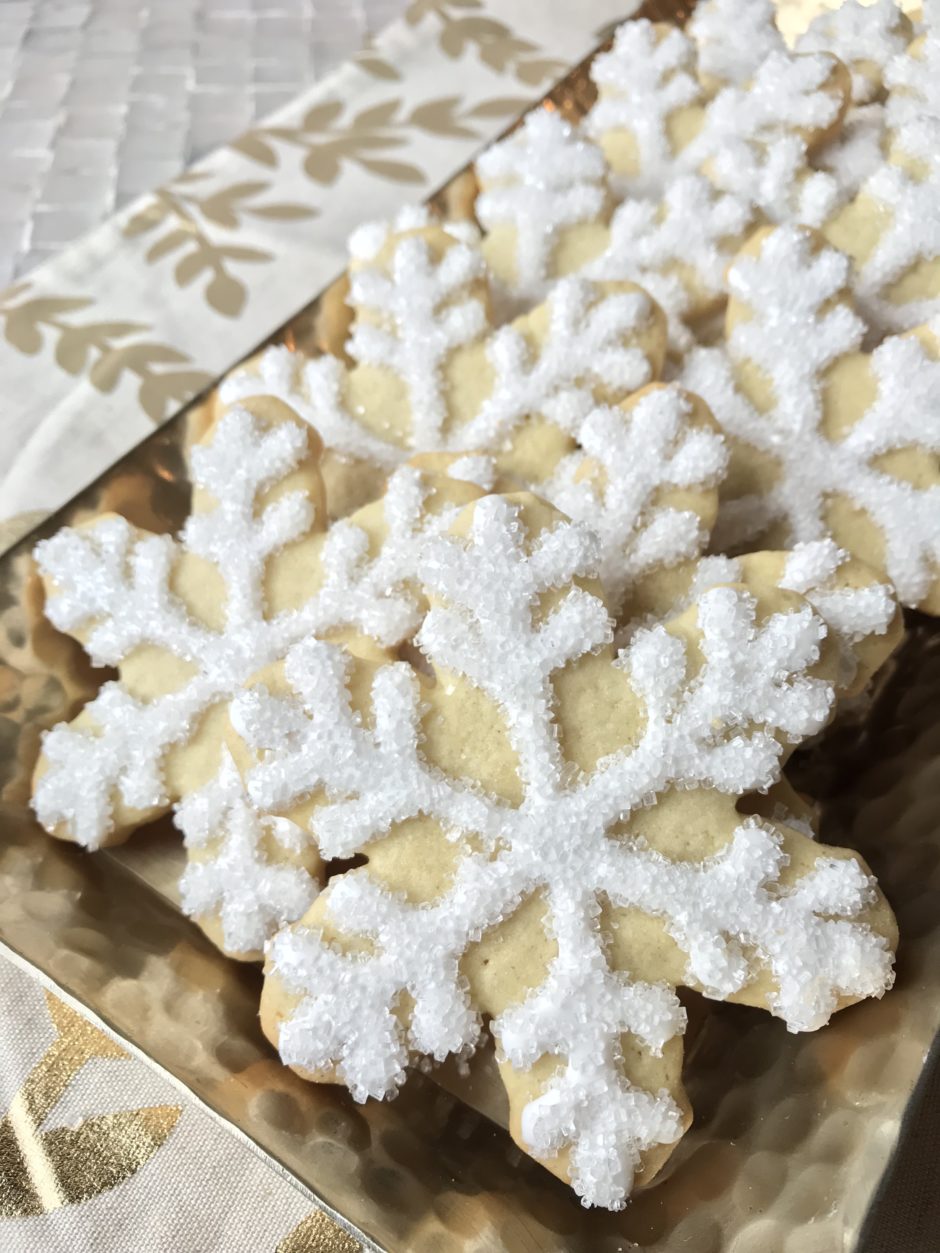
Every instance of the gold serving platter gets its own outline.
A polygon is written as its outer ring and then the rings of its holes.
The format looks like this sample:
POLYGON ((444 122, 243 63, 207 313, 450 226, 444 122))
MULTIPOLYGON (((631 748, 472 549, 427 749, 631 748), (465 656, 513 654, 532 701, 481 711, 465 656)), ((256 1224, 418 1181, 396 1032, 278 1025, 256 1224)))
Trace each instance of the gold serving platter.
MULTIPOLYGON (((881 1001, 853 1006, 816 1035, 789 1035, 783 1024, 754 1009, 696 1001, 698 1032, 685 1069, 696 1121, 659 1178, 619 1214, 584 1210, 572 1192, 518 1150, 503 1129, 484 1054, 469 1076, 450 1068, 414 1076, 395 1102, 356 1105, 343 1089, 306 1084, 281 1065, 257 1025, 260 970, 226 959, 179 910, 176 884, 182 864, 181 838, 166 819, 137 834, 124 847, 93 855, 45 836, 28 810, 29 778, 42 729, 73 713, 101 682, 77 648, 45 623, 30 551, 37 538, 108 508, 151 530, 174 531, 186 517, 189 495, 186 448, 204 412, 196 404, 147 440, 0 562, 0 938, 8 954, 73 1000, 229 1126, 366 1245, 411 1253, 574 1250, 602 1253, 633 1247, 706 1253, 824 1253, 855 1248, 940 1019, 940 626, 912 614, 905 643, 863 718, 843 720, 793 762, 793 779, 821 801, 823 839, 856 847, 867 858, 898 915, 901 935, 896 988, 881 1001)), ((273 337, 313 349, 331 337, 336 293, 313 301, 273 337)), ((544 103, 578 118, 592 101, 586 66, 578 66, 544 103)), ((433 197, 437 207, 457 212, 468 200, 466 170, 433 197)), ((682 17, 677 5, 661 5, 650 15, 682 17)))

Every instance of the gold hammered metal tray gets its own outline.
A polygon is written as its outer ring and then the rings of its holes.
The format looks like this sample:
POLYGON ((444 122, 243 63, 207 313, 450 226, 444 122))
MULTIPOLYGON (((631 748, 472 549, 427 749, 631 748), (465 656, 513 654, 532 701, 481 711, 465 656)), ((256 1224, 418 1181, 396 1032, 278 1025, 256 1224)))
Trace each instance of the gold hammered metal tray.
MULTIPOLYGON (((793 763, 793 781, 821 799, 823 839, 857 847, 873 867, 899 917, 898 985, 882 1000, 852 1007, 815 1035, 792 1035, 766 1013, 740 1006, 708 1005, 685 1070, 696 1121, 661 1175, 620 1214, 583 1210, 572 1192, 518 1150, 489 1111, 486 1067, 478 1080, 415 1074, 396 1101, 357 1106, 343 1089, 306 1084, 281 1065, 256 1022, 261 971, 226 959, 179 910, 175 886, 183 860, 178 835, 166 820, 136 834, 126 847, 92 855, 44 836, 28 810, 29 777, 42 729, 72 714, 100 683, 76 647, 45 623, 30 550, 37 537, 108 508, 151 530, 172 531, 186 518, 189 494, 184 447, 200 423, 196 405, 132 452, 0 564, 0 944, 177 1082, 364 1242, 397 1253, 572 1250, 605 1253, 631 1248, 708 1253, 824 1253, 855 1249, 940 1018, 940 626, 911 616, 906 640, 864 721, 842 723, 793 763)), ((547 103, 577 118, 590 103, 590 83, 582 65, 551 93, 547 103)), ((327 303, 320 297, 274 336, 314 347, 327 303)), ((466 173, 437 193, 438 205, 461 203, 466 173)))

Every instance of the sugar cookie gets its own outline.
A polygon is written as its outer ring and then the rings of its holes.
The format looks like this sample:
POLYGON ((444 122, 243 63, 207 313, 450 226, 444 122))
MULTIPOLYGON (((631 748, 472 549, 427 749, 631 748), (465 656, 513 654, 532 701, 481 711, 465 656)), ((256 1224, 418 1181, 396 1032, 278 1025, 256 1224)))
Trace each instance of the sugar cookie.
POLYGON ((606 228, 613 202, 604 153, 578 128, 565 121, 558 113, 541 108, 531 111, 510 137, 489 147, 477 160, 476 173, 480 189, 475 204, 476 216, 486 233, 481 248, 492 273, 517 299, 533 303, 544 296, 549 280, 579 272, 609 246, 606 228))
MULTIPOLYGON (((860 184, 873 164, 871 126, 856 124, 852 146, 837 151, 825 143, 839 128, 848 97, 848 74, 838 61, 825 55, 800 57, 776 50, 756 64, 753 82, 725 88, 710 102, 692 74, 697 55, 692 40, 674 28, 629 21, 617 34, 613 51, 594 61, 602 97, 578 129, 551 111, 535 110, 508 139, 491 147, 477 162, 479 220, 486 231, 481 249, 500 286, 520 308, 544 297, 558 277, 580 272, 596 280, 630 280, 646 288, 667 314, 671 347, 680 353, 691 345, 696 327, 719 308, 725 297, 724 271, 748 232, 762 220, 823 223, 845 197, 831 172, 811 168, 810 155, 823 148, 827 160, 851 167, 860 184)), ((726 5, 715 5, 710 20, 724 20, 726 5)))
POLYGON ((472 1050, 489 1014, 510 1103, 510 1130, 516 1141, 574 1187, 585 1203, 620 1209, 634 1185, 654 1175, 691 1119, 680 1076, 685 1014, 674 992, 679 985, 768 1008, 795 1030, 816 1029, 837 1008, 890 987, 894 925, 890 911, 857 854, 816 844, 799 831, 735 811, 739 794, 772 784, 788 746, 820 729, 832 709, 834 677, 819 652, 826 628, 801 595, 779 591, 755 594, 740 586, 710 589, 673 622, 639 632, 618 659, 611 646, 612 622, 592 574, 597 552, 589 534, 531 496, 481 499, 427 550, 422 574, 431 607, 417 638, 432 672, 427 679, 403 663, 378 666, 321 641, 303 642, 232 705, 233 745, 255 805, 289 818, 300 812, 325 856, 366 855, 366 865, 333 878, 301 922, 279 933, 269 951, 261 1017, 284 1060, 307 1078, 346 1083, 358 1099, 395 1094, 411 1061, 472 1050))
POLYGON ((305 636, 355 637, 374 657, 411 635, 423 610, 414 583, 421 546, 430 535, 448 525, 453 511, 482 493, 465 478, 429 476, 405 465, 392 475, 383 498, 325 532, 316 438, 280 401, 259 397, 227 412, 193 454, 194 510, 178 540, 142 533, 116 514, 61 532, 35 549, 47 592, 46 614, 56 627, 80 639, 95 664, 118 666, 119 673, 73 720, 46 733, 35 777, 34 806, 41 823, 54 834, 93 849, 117 842, 182 799, 178 817, 193 861, 183 882, 184 906, 227 951, 239 956, 259 956, 265 940, 310 891, 320 863, 314 846, 246 809, 234 773, 220 756, 228 700, 249 677, 305 636))
POLYGON ((940 217, 937 212, 940 175, 940 38, 931 33, 916 40, 906 52, 889 61, 883 76, 889 90, 885 108, 887 128, 887 156, 862 184, 856 197, 824 224, 826 239, 853 259, 852 293, 866 318, 879 332, 909 330, 935 317, 940 311, 940 217))
POLYGON ((715 311, 724 297, 724 270, 754 222, 754 206, 738 197, 718 192, 704 175, 689 173, 672 180, 660 201, 629 198, 611 212, 611 195, 596 173, 606 169, 600 150, 556 114, 535 111, 509 139, 493 147, 478 163, 481 192, 476 206, 486 233, 480 246, 493 275, 513 300, 523 305, 543 297, 558 277, 578 272, 598 281, 625 280, 643 285, 667 314, 671 346, 681 350, 691 343, 690 327, 715 311), (540 170, 560 164, 566 153, 573 156, 563 194, 546 194, 540 170), (495 168, 501 171, 499 184, 490 184, 488 174, 495 168))
POLYGON ((622 190, 633 195, 657 196, 675 173, 679 155, 701 128, 705 93, 698 79, 696 47, 690 38, 673 26, 632 19, 617 28, 611 50, 594 57, 589 70, 599 98, 584 120, 585 131, 600 144, 611 169, 623 180, 622 190))
POLYGON ((709 101, 695 75, 697 56, 693 39, 672 27, 657 27, 645 22, 628 22, 619 29, 611 52, 595 59, 591 72, 600 92, 598 102, 585 118, 586 131, 599 142, 627 194, 659 198, 673 179, 684 173, 705 172, 719 191, 729 192, 753 204, 771 222, 797 220, 819 226, 835 204, 836 190, 832 178, 810 168, 809 157, 837 133, 850 98, 849 73, 837 58, 827 54, 795 55, 782 50, 773 51, 760 62, 747 84, 727 86, 709 101))
POLYGON ((888 576, 902 604, 940 613, 940 349, 940 327, 925 327, 907 336, 888 338, 870 355, 860 350, 865 326, 853 311, 846 294, 849 262, 807 228, 762 229, 745 247, 728 274, 732 293, 727 315, 726 347, 694 350, 681 373, 685 384, 707 401, 730 442, 731 459, 713 545, 728 552, 758 546, 782 547, 829 537, 854 556, 888 576))
POLYGON ((878 0, 873 4, 863 4, 856 0, 844 0, 837 8, 817 15, 796 42, 796 51, 803 53, 827 52, 835 55, 850 70, 853 104, 868 104, 883 94, 885 70, 889 62, 904 50, 912 36, 911 22, 892 0, 878 0))
POLYGON ((432 230, 387 237, 372 227, 380 250, 362 249, 350 285, 358 309, 349 347, 356 364, 350 371, 333 359, 307 361, 280 349, 267 350, 256 372, 229 377, 222 395, 233 400, 259 390, 278 396, 306 419, 335 451, 370 457, 386 471, 416 450, 489 455, 493 463, 489 481, 500 486, 530 486, 600 532, 609 597, 616 602, 641 570, 694 555, 704 548, 714 516, 717 485, 727 458, 706 408, 674 386, 643 393, 619 406, 606 403, 637 390, 662 364, 665 340, 662 313, 643 291, 629 284, 603 284, 575 278, 554 286, 545 304, 496 332, 489 329, 487 272, 478 251, 432 230))
POLYGON ((858 695, 899 644, 903 635, 903 621, 892 588, 880 580, 877 573, 827 539, 797 544, 792 550, 751 552, 738 557, 715 555, 661 569, 635 585, 622 614, 631 636, 641 625, 664 621, 688 609, 710 587, 740 583, 758 593, 776 589, 797 592, 804 596, 828 627, 827 645, 839 650, 834 682, 841 698, 858 695))
POLYGON ((752 79, 761 64, 771 53, 784 50, 785 46, 776 24, 776 6, 772 0, 703 0, 695 6, 685 29, 695 42, 697 50, 697 74, 710 95, 727 85, 743 85, 752 79))
POLYGON ((605 284, 573 279, 558 285, 544 305, 496 332, 490 326, 485 265, 479 251, 432 228, 392 237, 373 264, 354 271, 350 294, 358 312, 348 348, 356 363, 351 370, 330 356, 310 361, 281 348, 270 349, 259 359, 257 372, 232 374, 222 387, 222 397, 229 402, 250 394, 269 393, 281 397, 315 428, 330 449, 389 471, 415 451, 492 451, 505 471, 526 475, 529 447, 547 438, 566 448, 593 403, 617 399, 652 380, 661 368, 665 340, 662 314, 644 292, 629 284, 605 284))

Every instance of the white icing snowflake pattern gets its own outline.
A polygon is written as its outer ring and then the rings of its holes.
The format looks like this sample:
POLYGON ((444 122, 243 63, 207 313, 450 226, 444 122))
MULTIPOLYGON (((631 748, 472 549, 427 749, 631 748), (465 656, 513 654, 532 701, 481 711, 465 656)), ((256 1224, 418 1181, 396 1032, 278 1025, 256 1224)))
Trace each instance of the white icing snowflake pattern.
POLYGON ((756 67, 751 82, 726 86, 702 108, 702 124, 690 142, 674 151, 666 123, 678 107, 700 103, 701 90, 694 76, 697 49, 689 37, 674 29, 659 43, 650 23, 632 22, 620 30, 612 53, 596 59, 592 73, 602 95, 584 121, 595 140, 624 127, 636 135, 641 175, 628 181, 630 192, 650 196, 661 195, 673 179, 684 173, 704 171, 716 186, 756 206, 771 222, 799 221, 816 227, 826 220, 837 200, 838 190, 830 174, 811 170, 804 130, 822 130, 836 122, 844 101, 830 85, 834 62, 827 54, 795 56, 783 50, 771 51, 756 67))
POLYGON ((845 0, 834 10, 818 14, 797 41, 796 48, 799 53, 828 52, 838 57, 850 70, 852 81, 852 102, 865 105, 875 98, 886 66, 891 59, 904 52, 910 29, 894 0, 878 0, 873 4, 863 4, 856 0, 845 0), (875 70, 874 74, 863 72, 858 63, 864 63, 875 70))
MULTIPOLYGON (((852 647, 863 640, 886 634, 898 609, 892 590, 887 584, 872 583, 855 586, 840 583, 837 577, 841 568, 849 561, 849 554, 830 539, 795 544, 788 554, 778 586, 801 594, 815 609, 839 647, 841 660, 838 688, 849 687, 857 675, 858 661, 852 647)), ((673 617, 687 609, 709 589, 721 585, 747 581, 747 559, 710 554, 695 563, 687 591, 665 611, 644 622, 629 621, 621 639, 626 641, 642 626, 673 617)))
MULTIPOLYGON (((480 323, 479 300, 458 298, 465 287, 446 285, 447 314, 419 293, 429 289, 430 253, 424 240, 412 236, 400 242, 390 276, 368 269, 357 270, 355 282, 364 307, 392 314, 397 336, 383 326, 378 336, 359 323, 349 344, 352 355, 363 365, 386 365, 393 359, 411 403, 416 425, 403 445, 370 430, 344 403, 346 368, 332 356, 311 360, 283 348, 268 349, 253 370, 238 371, 225 380, 219 393, 226 404, 254 395, 272 394, 285 401, 316 430, 329 448, 391 468, 416 451, 473 452, 499 450, 527 417, 540 414, 574 435, 593 403, 591 388, 598 386, 628 394, 651 380, 650 360, 629 338, 647 324, 653 307, 643 292, 610 290, 574 276, 557 282, 547 301, 548 331, 536 352, 514 325, 505 326, 487 336, 485 361, 493 376, 491 388, 469 420, 444 428, 444 415, 438 406, 443 362, 454 345, 469 342, 480 323), (430 396, 433 402, 421 412, 416 406, 430 396), (403 249, 410 263, 398 265, 397 258, 403 249)), ((456 244, 446 252, 440 264, 470 277, 482 272, 482 258, 466 245, 456 244), (465 253, 464 260, 447 262, 454 253, 465 253)))
POLYGON ((743 85, 751 79, 764 59, 773 52, 784 50, 784 44, 776 25, 776 7, 771 0, 705 0, 695 7, 685 29, 693 38, 697 47, 699 72, 724 84, 743 85))
POLYGON ((797 543, 788 556, 780 586, 804 595, 840 640, 852 645, 869 636, 884 634, 896 613, 896 604, 891 589, 884 584, 872 584, 860 587, 835 587, 835 578, 840 568, 848 559, 848 554, 831 540, 821 540, 816 542, 797 543))
POLYGON ((639 171, 625 180, 631 194, 654 196, 662 192, 673 173, 676 158, 668 132, 669 117, 679 109, 699 103, 704 95, 696 74, 696 51, 691 41, 677 28, 661 33, 647 20, 625 22, 617 29, 612 50, 593 59, 590 76, 598 88, 599 99, 586 116, 584 124, 588 134, 596 140, 611 132, 627 129, 635 138, 639 171))
POLYGON ((406 381, 412 417, 414 446, 420 449, 436 449, 448 413, 444 390, 443 365, 454 350, 480 339, 488 327, 487 309, 472 284, 485 276, 484 260, 477 249, 459 245, 448 248, 438 262, 433 259, 423 238, 405 236, 395 246, 387 275, 379 266, 367 265, 351 271, 349 301, 354 307, 368 309, 376 320, 357 319, 347 344, 347 352, 355 360, 390 369, 406 381))
POLYGON ((922 158, 929 164, 927 176, 919 180, 898 165, 885 161, 863 185, 860 194, 873 200, 880 209, 879 224, 883 225, 874 248, 858 267, 853 282, 853 292, 861 310, 872 325, 886 331, 904 331, 930 320, 940 310, 940 293, 904 300, 891 299, 890 288, 920 262, 935 262, 940 255, 940 217, 936 212, 940 185, 940 124, 931 118, 904 126, 898 136, 899 146, 909 155, 922 158))
POLYGON ((618 661, 647 714, 639 740, 580 776, 565 765, 553 722, 553 671, 610 641, 612 626, 603 602, 569 581, 593 568, 597 556, 589 533, 561 519, 527 548, 515 506, 489 496, 475 507, 468 540, 443 536, 428 548, 422 574, 433 604, 417 638, 431 664, 463 676, 497 703, 517 762, 524 799, 515 807, 433 767, 420 754, 418 680, 402 663, 377 668, 372 688, 373 730, 352 713, 345 684, 347 657, 326 642, 306 641, 289 653, 284 671, 295 696, 275 699, 259 687, 233 704, 234 725, 261 757, 245 778, 255 804, 277 807, 323 786, 329 798, 311 817, 312 831, 325 856, 350 856, 410 816, 426 815, 463 846, 450 887, 434 902, 416 906, 372 880, 366 867, 335 878, 321 899, 339 934, 367 938, 369 953, 343 953, 315 928, 297 925, 278 934, 269 952, 273 973, 297 1001, 282 1023, 279 1046, 285 1062, 317 1072, 334 1066, 358 1100, 395 1093, 413 1056, 464 1053, 478 1042, 482 1019, 458 964, 463 953, 536 891, 546 900, 545 927, 558 946, 543 985, 493 1019, 492 1032, 510 1065, 524 1071, 545 1054, 557 1055, 561 1067, 521 1112, 524 1144, 545 1160, 569 1146, 572 1184, 586 1204, 621 1208, 644 1150, 677 1139, 682 1114, 668 1092, 646 1093, 630 1083, 621 1064, 620 1033, 629 1032, 654 1055, 684 1028, 684 1013, 670 984, 643 982, 609 966, 597 898, 659 917, 688 959, 686 980, 717 999, 744 988, 762 962, 775 978, 770 1007, 796 1031, 823 1024, 842 996, 880 995, 892 978, 886 941, 855 919, 874 898, 874 884, 856 862, 819 856, 810 872, 785 889, 778 881, 786 860, 780 831, 758 819, 730 820, 728 844, 705 860, 670 861, 643 840, 642 810, 673 787, 706 786, 732 795, 769 785, 779 772, 780 741, 813 734, 829 716, 833 688, 808 674, 825 629, 808 605, 758 621, 754 598, 736 588, 710 590, 696 605, 702 665, 690 679, 684 640, 659 626, 639 633, 618 661), (544 621, 537 613, 549 589, 562 592, 544 621), (607 833, 630 814, 632 835, 613 838, 607 833), (406 994, 413 1007, 406 1018, 394 1012, 406 994))
MULTIPOLYGON (((488 356, 494 372, 493 390, 470 420, 435 437, 427 434, 425 446, 479 457, 474 448, 492 456, 530 415, 541 414, 568 433, 604 467, 607 482, 601 492, 592 480, 576 481, 585 457, 578 453, 562 459, 536 487, 543 496, 594 525, 603 543, 603 566, 612 600, 619 599, 630 580, 658 554, 678 558, 696 555, 707 539, 700 521, 689 512, 662 508, 653 502, 661 489, 680 485, 701 488, 716 486, 726 459, 718 433, 693 427, 678 389, 655 392, 635 412, 627 429, 622 411, 598 412, 590 388, 595 382, 627 394, 649 378, 649 364, 642 351, 623 343, 629 327, 641 326, 651 307, 641 292, 615 292, 592 304, 596 286, 575 277, 555 284, 548 299, 548 332, 537 357, 516 327, 504 327, 490 338, 488 356), (627 431, 646 425, 648 414, 663 424, 649 426, 645 444, 627 431)), ((343 367, 335 361, 310 361, 281 347, 267 350, 254 371, 233 375, 223 387, 223 399, 231 400, 253 394, 276 394, 334 445, 337 426, 363 429, 343 403, 343 367), (327 374, 336 381, 329 406, 324 405, 321 383, 327 374)), ((416 349, 397 360, 401 377, 441 375, 416 349)), ((360 359, 373 360, 370 335, 354 334, 350 345, 360 359)), ((391 464, 409 455, 409 449, 385 442, 382 455, 391 464)), ((437 382, 409 384, 411 394, 442 395, 437 382)), ((493 481, 492 466, 477 462, 475 471, 488 490, 493 481)), ((714 230, 738 221, 733 215, 716 209, 714 230)), ((649 262, 664 256, 668 245, 661 237, 659 248, 650 240, 649 262)), ((382 349, 381 360, 391 360, 399 340, 382 349)), ((458 285, 450 307, 455 310, 463 306, 458 285)), ((403 309, 409 306, 406 281, 399 299, 403 309)), ((720 263, 714 258, 710 272, 716 278, 720 263)))
MULTIPOLYGON (((612 215, 606 249, 582 268, 580 273, 599 281, 633 280, 650 293, 668 316, 671 345, 681 351, 693 341, 683 319, 690 308, 690 295, 676 271, 690 273, 700 298, 723 293, 723 274, 741 236, 755 216, 750 202, 719 191, 703 176, 689 173, 668 183, 661 201, 628 198, 612 215)), ((551 289, 553 248, 566 229, 594 219, 601 228, 607 199, 606 163, 600 151, 555 114, 538 113, 508 140, 491 148, 476 164, 481 176, 490 168, 504 171, 505 184, 482 192, 477 202, 478 216, 488 231, 507 223, 518 228, 513 257, 516 273, 508 283, 513 296, 531 301, 551 289), (563 166, 569 153, 566 178, 553 174, 547 187, 545 170, 563 166)))
POLYGON ((843 102, 837 93, 824 89, 832 75, 833 61, 825 54, 794 56, 785 52, 773 52, 763 61, 749 85, 725 87, 708 105, 701 130, 679 155, 680 169, 707 169, 708 176, 718 188, 754 203, 771 222, 799 222, 817 227, 829 216, 839 194, 834 180, 826 172, 810 170, 806 141, 800 132, 805 128, 823 129, 836 121, 843 102))
POLYGON ((534 300, 541 296, 550 273, 550 263, 559 232, 568 226, 601 219, 607 199, 607 169, 603 154, 557 114, 539 108, 528 115, 522 127, 505 140, 486 149, 475 165, 482 188, 474 204, 477 217, 485 231, 507 224, 516 229, 514 292, 534 300))
POLYGON ((261 951, 267 940, 286 924, 302 916, 318 894, 318 881, 303 865, 262 855, 261 849, 266 839, 285 851, 296 854, 313 845, 308 832, 283 817, 260 815, 249 801, 239 773, 228 751, 224 749, 219 772, 205 787, 185 798, 177 809, 176 824, 183 833, 190 860, 180 880, 182 910, 190 917, 218 915, 226 952, 246 954, 261 951))
POLYGON ((661 201, 627 200, 617 208, 610 223, 610 242, 605 252, 584 270, 589 277, 634 281, 648 291, 667 314, 671 346, 684 352, 694 340, 685 320, 693 306, 693 299, 680 273, 687 274, 696 287, 696 301, 720 300, 725 290, 724 276, 729 261, 754 215, 750 203, 736 196, 716 191, 710 181, 699 174, 682 175, 669 184, 661 201))
POLYGON ((884 71, 884 82, 889 91, 886 108, 890 125, 896 129, 926 116, 935 118, 940 116, 940 85, 937 80, 940 69, 940 32, 932 32, 925 37, 918 56, 902 51, 886 64, 884 71))
MULTIPOLYGON (((725 295, 724 273, 746 230, 762 216, 773 222, 801 222, 818 227, 849 194, 827 170, 811 170, 802 128, 822 128, 835 121, 842 99, 826 87, 833 66, 829 56, 795 56, 776 50, 756 64, 756 78, 743 86, 728 86, 703 108, 701 129, 688 146, 673 154, 665 123, 678 101, 688 105, 698 96, 677 90, 694 62, 693 43, 677 29, 658 42, 652 26, 630 22, 619 35, 608 64, 600 57, 599 82, 609 94, 620 83, 623 95, 604 95, 585 120, 585 127, 597 136, 631 122, 646 138, 638 145, 655 167, 643 195, 630 194, 611 216, 607 249, 583 265, 584 275, 598 280, 639 282, 667 313, 671 346, 682 353, 694 342, 687 318, 725 295), (647 92, 659 105, 647 110, 647 92)), ((519 231, 513 260, 520 277, 516 294, 527 298, 549 287, 551 247, 571 224, 584 221, 563 197, 546 192, 544 170, 550 167, 552 185, 578 190, 578 204, 587 211, 590 197, 604 205, 597 150, 558 118, 547 115, 534 128, 524 128, 480 158, 479 169, 489 160, 512 181, 485 202, 484 226, 490 228, 526 222, 527 232, 519 231)), ((858 185, 883 158, 868 118, 852 132, 853 144, 830 154, 840 173, 849 164, 858 185)), ((713 5, 712 23, 722 24, 738 5, 713 5)))
POLYGON ((48 767, 36 786, 33 804, 43 826, 65 824, 74 840, 96 849, 112 826, 112 796, 116 789, 128 806, 144 810, 169 803, 161 764, 169 747, 185 743, 201 717, 217 703, 228 700, 257 669, 284 656, 290 646, 307 635, 349 625, 387 646, 402 640, 418 624, 418 608, 407 581, 413 577, 418 549, 429 529, 448 525, 446 512, 428 519, 421 513, 427 487, 418 471, 404 466, 388 485, 384 514, 389 534, 380 552, 372 558, 367 534, 347 520, 334 525, 310 554, 312 585, 320 565, 320 583, 300 608, 265 616, 264 581, 268 558, 290 543, 312 535, 313 507, 305 492, 288 493, 256 514, 259 497, 307 457, 308 436, 302 426, 287 421, 266 432, 249 412, 236 408, 223 415, 212 443, 192 449, 192 482, 219 502, 213 510, 190 516, 178 540, 137 532, 121 517, 112 517, 84 530, 65 529, 38 545, 34 553, 42 573, 55 584, 45 612, 55 626, 66 632, 91 627, 84 645, 95 666, 118 666, 140 645, 151 645, 190 667, 192 674, 181 686, 149 700, 138 700, 118 681, 108 682, 84 709, 98 727, 98 735, 62 723, 46 734, 42 748, 48 767), (207 560, 220 575, 226 591, 224 625, 216 630, 196 620, 172 589, 174 565, 187 552, 207 560))
POLYGON ((684 384, 709 404, 727 435, 773 458, 780 467, 779 477, 766 491, 724 502, 713 541, 718 548, 738 548, 758 537, 772 522, 785 520, 793 543, 827 538, 825 511, 828 497, 840 494, 869 516, 885 537, 884 567, 903 604, 916 605, 927 593, 940 561, 940 486, 920 488, 877 467, 876 458, 893 450, 918 447, 940 452, 940 367, 913 336, 886 339, 869 359, 878 394, 863 416, 838 439, 823 434, 821 376, 834 362, 860 348, 865 326, 841 298, 850 272, 846 257, 830 248, 814 253, 813 235, 798 228, 786 226, 766 236, 759 257, 740 257, 728 274, 732 293, 754 313, 750 319, 736 322, 724 349, 696 349, 687 359, 682 376, 684 384), (775 401, 769 412, 759 413, 735 385, 735 365, 743 361, 754 363, 769 381, 775 401))
POLYGON ((936 211, 940 189, 940 39, 931 35, 926 39, 921 59, 905 54, 895 57, 886 67, 885 80, 890 89, 885 107, 892 159, 882 161, 860 187, 860 196, 877 205, 877 237, 874 247, 860 260, 853 278, 853 293, 867 320, 881 330, 904 331, 931 320, 940 309, 940 295, 934 283, 923 295, 894 299, 891 288, 918 264, 935 264, 940 254, 940 215, 936 211), (906 167, 905 157, 920 166, 915 172, 906 167))
POLYGON ((595 533, 599 542, 599 570, 607 597, 615 612, 620 608, 629 586, 654 567, 670 566, 703 550, 709 538, 697 513, 667 506, 659 498, 664 489, 716 486, 725 472, 727 455, 723 440, 712 429, 691 425, 691 403, 681 389, 671 385, 650 389, 629 409, 601 407, 589 414, 580 430, 580 449, 562 460, 549 480, 538 486, 541 496, 595 533), (593 465, 600 468, 602 477, 587 472, 593 465))
MULTIPOLYGON (((689 310, 725 295, 724 272, 746 229, 761 215, 773 221, 819 225, 830 216, 837 202, 849 198, 830 171, 811 169, 802 128, 825 127, 835 120, 842 101, 826 87, 833 65, 830 57, 774 52, 760 60, 753 83, 727 88, 703 108, 701 130, 685 148, 673 153, 665 122, 676 107, 696 101, 697 93, 680 89, 694 61, 694 45, 676 30, 660 42, 650 25, 631 21, 619 34, 608 64, 600 57, 599 81, 607 92, 584 121, 595 137, 631 123, 639 129, 638 145, 654 168, 648 185, 634 188, 610 218, 608 247, 583 267, 582 273, 597 280, 630 280, 646 288, 667 314, 671 347, 684 353, 694 340, 686 321, 689 310), (648 109, 647 94, 658 103, 648 109)), ((518 277, 512 294, 531 299, 550 288, 552 247, 566 229, 590 219, 589 210, 596 204, 594 219, 601 227, 606 206, 599 151, 557 116, 538 114, 538 126, 526 126, 481 158, 477 168, 501 170, 507 183, 481 195, 481 219, 488 230, 509 223, 519 227, 514 259, 518 277), (553 191, 547 188, 545 170, 560 165, 568 152, 567 180, 551 175, 553 191)), ((883 157, 869 117, 856 123, 851 146, 828 154, 840 172, 850 165, 858 186, 883 157)), ((736 7, 714 6, 710 21, 722 23, 736 7)))
POLYGON ((253 396, 272 395, 288 404, 300 418, 317 431, 326 446, 341 454, 361 459, 390 471, 404 461, 408 453, 396 444, 375 434, 346 411, 343 401, 345 367, 338 358, 328 355, 314 359, 281 345, 275 345, 264 351, 250 369, 237 370, 224 379, 218 390, 221 404, 232 404, 253 396))
POLYGON ((837 137, 817 153, 816 164, 834 177, 838 188, 839 204, 846 203, 854 198, 864 184, 884 163, 887 132, 885 108, 880 102, 849 109, 837 137))

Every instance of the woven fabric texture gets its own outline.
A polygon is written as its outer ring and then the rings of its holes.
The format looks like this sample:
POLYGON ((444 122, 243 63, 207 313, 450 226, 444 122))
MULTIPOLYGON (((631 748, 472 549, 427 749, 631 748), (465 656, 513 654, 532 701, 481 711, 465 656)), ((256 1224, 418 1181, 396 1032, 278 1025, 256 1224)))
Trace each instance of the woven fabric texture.
POLYGON ((4 174, 0 188, 0 288, 52 255, 134 197, 170 179, 206 152, 232 139, 360 49, 374 33, 403 10, 402 0, 61 0, 2 0, 0 7, 0 150, 4 155, 4 174))

